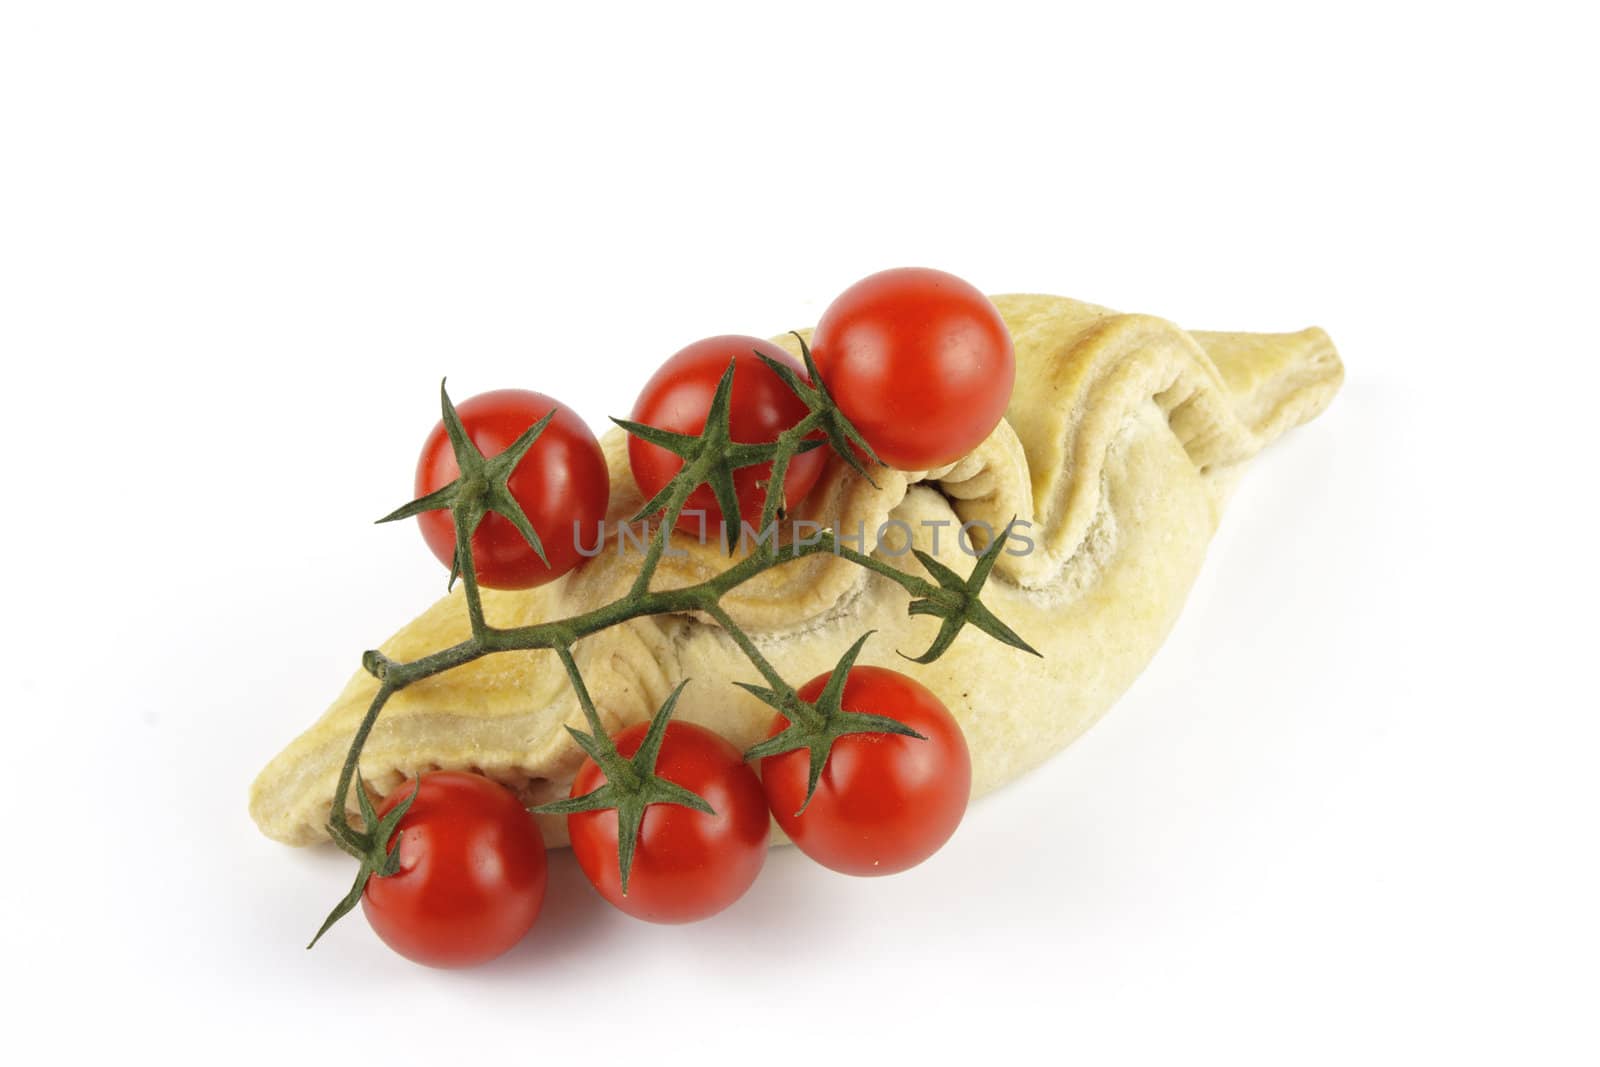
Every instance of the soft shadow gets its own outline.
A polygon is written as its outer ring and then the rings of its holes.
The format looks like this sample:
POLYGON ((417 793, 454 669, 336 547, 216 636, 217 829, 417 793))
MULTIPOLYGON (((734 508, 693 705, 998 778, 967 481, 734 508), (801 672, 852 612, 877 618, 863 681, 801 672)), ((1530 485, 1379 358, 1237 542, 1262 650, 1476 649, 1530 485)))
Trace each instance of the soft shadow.
POLYGON ((512 973, 524 974, 530 969, 551 969, 570 957, 591 954, 598 927, 611 919, 612 908, 590 885, 569 848, 552 849, 549 854, 549 883, 540 914, 531 931, 518 945, 501 957, 472 970, 473 974, 493 979, 512 973))

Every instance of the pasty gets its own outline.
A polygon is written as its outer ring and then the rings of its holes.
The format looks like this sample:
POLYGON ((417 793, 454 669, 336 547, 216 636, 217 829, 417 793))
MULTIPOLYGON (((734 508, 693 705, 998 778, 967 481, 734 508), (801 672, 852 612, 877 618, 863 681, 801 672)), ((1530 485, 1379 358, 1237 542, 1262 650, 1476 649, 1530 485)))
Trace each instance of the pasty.
MULTIPOLYGON (((1084 732, 1124 691, 1156 650, 1178 614, 1239 468, 1272 438, 1321 412, 1342 382, 1342 366, 1328 337, 1318 329, 1285 334, 1187 332, 1168 322, 1051 296, 1009 295, 993 298, 1014 338, 1018 380, 1006 417, 979 447, 951 466, 920 473, 875 468, 872 482, 835 460, 795 517, 830 524, 851 544, 925 577, 912 545, 965 575, 989 536, 1015 518, 1020 536, 999 558, 983 601, 1042 655, 1035 657, 968 627, 941 658, 925 666, 908 660, 931 645, 940 620, 907 614, 908 594, 893 582, 825 552, 762 573, 722 602, 784 676, 795 684, 827 670, 864 630, 876 630, 859 659, 909 673, 942 697, 967 734, 977 795, 1027 772, 1084 732)), ((391 699, 363 751, 362 774, 381 792, 430 769, 473 769, 512 787, 531 805, 564 796, 583 756, 562 726, 584 721, 554 651, 498 653, 409 686, 391 699)), ((644 719, 686 678, 677 713, 747 748, 764 734, 772 709, 730 682, 761 680, 727 634, 709 618, 664 616, 636 619, 580 641, 574 654, 609 729, 644 719)), ((250 812, 264 834, 291 845, 320 841, 350 738, 378 683, 359 672, 322 717, 268 764, 251 788, 250 812)), ((608 602, 627 590, 640 556, 607 549, 561 581, 527 591, 482 590, 488 622, 509 627, 569 616, 608 602)), ((468 616, 459 587, 380 646, 392 659, 411 660, 469 637, 468 616)), ((698 582, 730 564, 719 545, 676 534, 654 581, 657 588, 698 582)), ((625 522, 642 502, 629 470, 624 436, 614 429, 602 441, 612 481, 610 523, 625 522)), ((566 842, 564 817, 542 819, 547 842, 566 842)), ((796 339, 777 341, 798 354, 796 339)))

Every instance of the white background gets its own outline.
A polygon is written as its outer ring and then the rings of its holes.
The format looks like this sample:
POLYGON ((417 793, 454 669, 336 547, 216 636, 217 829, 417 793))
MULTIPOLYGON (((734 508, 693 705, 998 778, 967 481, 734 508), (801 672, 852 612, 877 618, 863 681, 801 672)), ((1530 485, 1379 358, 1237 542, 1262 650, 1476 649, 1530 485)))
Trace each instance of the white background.
POLYGON ((1062 1062, 1592 1062, 1598 1054, 1595 654, 1596 164, 1593 36, 1575 5, 786 5, 114 4, 8 3, 0 16, 0 364, 4 369, 4 831, 0 841, 0 999, 9 1048, 200 1061, 602 1062, 639 1049, 694 1063, 1043 1056, 1062 1062), (321 710, 369 648, 436 596, 444 577, 413 531, 370 524, 403 499, 443 373, 458 396, 511 384, 555 393, 601 424, 663 357, 697 336, 809 325, 834 293, 869 271, 912 262, 953 270, 987 290, 1060 292, 1209 329, 1328 328, 1348 362, 1349 382, 1326 416, 1263 455, 1242 484, 1176 632, 1133 690, 1081 743, 973 809, 952 845, 917 871, 879 882, 837 878, 781 850, 746 900, 694 928, 650 928, 607 910, 562 853, 537 931, 506 959, 472 973, 433 973, 391 956, 356 916, 309 954, 301 946, 351 876, 344 856, 267 842, 245 815, 246 786, 265 760, 321 710))

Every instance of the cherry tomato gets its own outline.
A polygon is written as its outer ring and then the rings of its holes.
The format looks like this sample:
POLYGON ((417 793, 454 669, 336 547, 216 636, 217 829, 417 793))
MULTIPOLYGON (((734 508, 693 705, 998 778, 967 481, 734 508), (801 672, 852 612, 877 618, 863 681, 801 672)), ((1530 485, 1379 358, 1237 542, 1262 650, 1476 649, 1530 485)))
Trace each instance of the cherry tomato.
MULTIPOLYGON (((570 571, 584 559, 577 545, 593 550, 598 543, 609 499, 610 480, 601 447, 587 425, 565 404, 537 392, 507 389, 479 394, 456 406, 468 437, 487 458, 493 458, 515 442, 519 436, 553 409, 557 412, 511 475, 507 485, 539 537, 550 564, 546 567, 511 521, 496 513, 486 514, 472 539, 473 560, 480 585, 501 590, 540 586, 570 571)), ((459 469, 442 420, 427 437, 418 465, 415 486, 419 497, 443 488, 458 477, 459 469)), ((455 531, 451 512, 437 509, 418 516, 424 538, 437 558, 449 567, 455 555, 455 531)))
POLYGON ((876 273, 848 288, 824 312, 810 341, 815 364, 836 402, 885 464, 903 470, 926 470, 959 460, 984 440, 1000 421, 1009 403, 1016 375, 1011 337, 997 309, 978 289, 950 274, 925 268, 902 268, 876 273))
POLYGON ((381 818, 416 787, 420 793, 397 825, 399 868, 393 876, 369 878, 363 896, 363 910, 372 928, 389 947, 413 961, 435 967, 464 967, 487 961, 507 951, 528 932, 540 911, 547 885, 546 849, 537 823, 508 789, 477 774, 437 771, 407 783, 384 800, 378 811, 381 818))
MULTIPOLYGON (((673 721, 666 726, 655 773, 702 796, 717 814, 709 815, 676 804, 651 804, 644 813, 626 897, 621 892, 617 839, 618 823, 614 809, 568 815, 568 827, 573 850, 584 873, 605 899, 630 916, 658 923, 685 923, 707 918, 730 906, 750 888, 765 862, 769 827, 766 802, 760 782, 739 751, 715 733, 687 722, 673 721)), ((570 794, 579 797, 606 783, 606 776, 591 759, 583 762, 570 794)), ((647 733, 647 725, 639 724, 615 736, 615 743, 622 757, 631 758, 647 733)))
MULTIPOLYGON (((643 387, 632 410, 631 420, 686 435, 702 433, 712 396, 731 359, 735 368, 730 400, 729 424, 733 440, 743 443, 769 443, 806 416, 807 406, 754 354, 756 350, 793 368, 804 380, 805 369, 782 349, 755 336, 723 335, 695 342, 669 358, 643 387)), ((664 487, 683 466, 682 459, 666 450, 635 437, 628 438, 630 466, 635 480, 647 500, 664 487)), ((701 485, 692 493, 676 526, 679 530, 715 543, 719 538, 723 515, 709 486, 701 485)), ((760 520, 771 464, 763 464, 735 470, 734 479, 740 514, 736 520, 755 526, 760 520)), ((799 503, 814 485, 825 463, 824 449, 797 455, 790 462, 783 486, 786 507, 799 503)))
MULTIPOLYGON (((963 817, 971 790, 971 760, 962 731, 951 714, 931 691, 906 675, 871 665, 851 668, 842 695, 843 709, 895 718, 922 734, 926 740, 885 733, 850 734, 834 742, 813 798, 798 817, 806 792, 809 756, 803 748, 762 759, 762 779, 771 812, 782 829, 805 854, 832 870, 855 875, 886 875, 909 869, 929 857, 947 841, 963 817)), ((824 673, 797 690, 802 700, 816 700, 830 677, 824 673)), ((775 734, 789 724, 780 714, 769 732, 775 734)))

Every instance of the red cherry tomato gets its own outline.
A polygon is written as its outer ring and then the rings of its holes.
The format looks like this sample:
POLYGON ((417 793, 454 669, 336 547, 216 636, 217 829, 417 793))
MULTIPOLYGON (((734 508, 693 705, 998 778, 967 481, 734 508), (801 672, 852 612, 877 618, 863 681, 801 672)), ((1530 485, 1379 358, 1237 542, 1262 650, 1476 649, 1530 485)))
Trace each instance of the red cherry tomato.
MULTIPOLYGON (((723 335, 695 342, 669 358, 643 387, 632 410, 631 420, 686 435, 702 433, 712 396, 731 359, 735 367, 730 402, 731 438, 740 443, 769 443, 806 416, 807 406, 754 354, 756 350, 793 368, 804 380, 805 369, 782 349, 755 336, 723 335)), ((635 480, 647 500, 664 487, 683 466, 682 459, 666 450, 632 436, 628 442, 630 465, 635 480)), ((676 526, 681 532, 716 543, 723 515, 709 486, 701 485, 692 493, 676 526)), ((770 463, 735 470, 734 479, 740 514, 736 520, 755 526, 760 521, 770 463)), ((825 454, 821 449, 798 455, 790 461, 783 487, 786 507, 798 503, 813 487, 824 466, 825 454)))
MULTIPOLYGON (((852 667, 843 690, 843 709, 897 718, 927 739, 880 733, 850 734, 835 741, 813 797, 803 813, 796 817, 806 795, 809 755, 805 750, 790 751, 762 759, 762 780, 772 814, 796 846, 823 866, 852 875, 884 875, 906 870, 932 855, 947 841, 963 817, 971 790, 971 760, 962 731, 951 714, 930 690, 903 674, 875 666, 852 667)), ((816 700, 830 677, 824 673, 797 690, 802 700, 816 700)), ((775 734, 789 723, 777 715, 770 732, 775 734)))
MULTIPOLYGON (((547 885, 546 849, 537 823, 510 791, 479 774, 439 772, 422 776, 419 795, 398 823, 399 870, 393 875, 368 879, 362 907, 371 927, 390 948, 413 961, 435 967, 464 967, 487 961, 507 951, 528 932, 540 911, 547 885)), ((413 779, 385 799, 378 810, 380 818, 418 786, 413 779)))
POLYGON ((886 465, 905 470, 926 470, 956 461, 981 443, 997 425, 1009 403, 1016 375, 1011 337, 996 307, 977 289, 954 275, 925 268, 903 268, 876 273, 848 288, 824 312, 810 341, 814 360, 835 401, 886 465))
MULTIPOLYGON (((510 389, 481 393, 456 406, 467 436, 487 458, 493 458, 515 442, 520 435, 554 409, 557 413, 512 473, 507 485, 539 536, 550 566, 542 562, 511 521, 494 512, 485 516, 472 539, 473 559, 480 585, 500 590, 539 586, 569 572, 583 560, 578 544, 592 551, 598 544, 609 499, 610 483, 604 456, 592 431, 569 407, 541 393, 510 389)), ((419 497, 440 489, 456 479, 460 472, 442 420, 427 437, 418 465, 415 486, 419 497)), ((455 531, 451 512, 441 509, 417 516, 424 538, 437 558, 449 567, 455 555, 455 531)))
MULTIPOLYGON (((765 862, 769 827, 765 797, 759 781, 738 750, 715 733, 687 722, 668 722, 657 761, 656 774, 701 795, 717 814, 709 815, 678 805, 656 803, 645 809, 626 896, 621 891, 617 841, 618 823, 614 809, 568 815, 568 828, 573 850, 585 875, 607 901, 631 916, 658 923, 686 923, 706 918, 730 906, 750 888, 765 862)), ((579 797, 605 784, 606 776, 591 759, 583 762, 570 793, 579 797)), ((632 757, 648 731, 643 723, 623 731, 614 739, 621 756, 632 757)))

